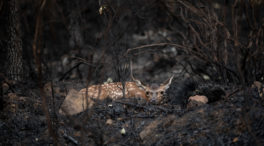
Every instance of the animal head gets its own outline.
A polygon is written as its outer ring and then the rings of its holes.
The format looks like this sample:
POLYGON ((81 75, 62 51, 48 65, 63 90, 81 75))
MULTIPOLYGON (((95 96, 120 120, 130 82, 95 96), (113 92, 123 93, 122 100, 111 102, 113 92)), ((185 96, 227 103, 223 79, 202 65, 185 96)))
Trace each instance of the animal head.
POLYGON ((134 82, 135 82, 138 87, 143 89, 145 92, 146 96, 150 102, 158 104, 162 102, 165 96, 165 93, 168 88, 169 88, 173 78, 174 78, 174 75, 169 78, 168 80, 163 83, 159 85, 160 84, 153 84, 147 85, 143 84, 140 80, 134 78, 132 70, 132 62, 130 62, 131 73, 131 77, 134 82))
POLYGON ((146 85, 144 84, 140 81, 134 78, 132 78, 135 83, 136 81, 136 85, 144 90, 147 97, 151 103, 155 103, 158 104, 162 102, 165 96, 165 93, 166 91, 169 87, 171 83, 174 76, 173 76, 168 79, 168 80, 163 83, 159 85, 160 84, 154 84, 146 85))

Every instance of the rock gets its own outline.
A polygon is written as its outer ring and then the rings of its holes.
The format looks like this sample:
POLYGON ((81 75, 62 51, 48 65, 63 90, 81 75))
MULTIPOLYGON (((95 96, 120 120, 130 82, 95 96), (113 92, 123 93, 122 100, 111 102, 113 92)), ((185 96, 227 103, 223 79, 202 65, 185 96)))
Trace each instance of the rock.
POLYGON ((59 113, 63 115, 73 115, 81 112, 87 109, 88 107, 87 103, 91 103, 93 101, 89 100, 90 101, 84 100, 84 99, 83 95, 81 93, 74 89, 70 89, 70 90, 64 101, 61 106, 59 110, 59 113))
POLYGON ((111 119, 107 119, 106 124, 108 125, 112 125, 113 124, 113 120, 111 119))
POLYGON ((189 97, 188 101, 187 108, 197 107, 198 106, 203 105, 208 103, 208 98, 206 96, 200 95, 197 95, 189 97))

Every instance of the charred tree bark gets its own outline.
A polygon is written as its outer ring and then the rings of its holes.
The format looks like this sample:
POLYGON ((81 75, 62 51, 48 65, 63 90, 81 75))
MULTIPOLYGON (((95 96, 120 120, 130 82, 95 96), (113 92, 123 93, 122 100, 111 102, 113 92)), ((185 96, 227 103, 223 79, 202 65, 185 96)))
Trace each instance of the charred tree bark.
POLYGON ((23 61, 22 48, 22 42, 19 33, 20 32, 19 28, 19 24, 17 12, 16 0, 8 0, 7 2, 6 0, 7 6, 7 31, 7 57, 6 74, 11 80, 22 81, 24 77, 23 61))
POLYGON ((3 87, 2 87, 4 79, 0 76, 0 110, 4 109, 3 108, 4 103, 3 102, 3 87))

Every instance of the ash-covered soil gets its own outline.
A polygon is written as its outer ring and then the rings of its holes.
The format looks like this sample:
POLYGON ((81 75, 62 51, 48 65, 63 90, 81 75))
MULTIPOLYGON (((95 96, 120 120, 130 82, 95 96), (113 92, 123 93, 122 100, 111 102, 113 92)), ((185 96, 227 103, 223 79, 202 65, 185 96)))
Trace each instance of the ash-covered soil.
MULTIPOLYGON (((48 99, 50 115, 54 131, 58 137, 58 142, 63 145, 169 145, 252 145, 264 143, 264 101, 263 93, 255 87, 242 88, 233 86, 228 86, 214 85, 207 83, 193 83, 189 81, 178 82, 174 80, 169 90, 167 90, 167 99, 162 105, 155 105, 148 103, 143 100, 131 99, 122 99, 113 101, 109 100, 98 102, 91 109, 74 116, 63 116, 58 114, 59 105, 61 104, 70 87, 64 82, 53 84, 53 89, 50 88, 50 84, 46 84, 45 89, 48 99), (186 100, 187 96, 198 93, 208 96, 210 103, 186 108, 186 100), (218 97, 211 100, 209 99, 213 97, 218 97)), ((4 98, 5 103, 3 109, 0 114, 1 118, 0 125, 0 140, 3 145, 14 145, 18 144, 27 145, 47 145, 52 143, 47 127, 45 115, 42 111, 42 101, 38 89, 16 84, 5 91, 4 98)))

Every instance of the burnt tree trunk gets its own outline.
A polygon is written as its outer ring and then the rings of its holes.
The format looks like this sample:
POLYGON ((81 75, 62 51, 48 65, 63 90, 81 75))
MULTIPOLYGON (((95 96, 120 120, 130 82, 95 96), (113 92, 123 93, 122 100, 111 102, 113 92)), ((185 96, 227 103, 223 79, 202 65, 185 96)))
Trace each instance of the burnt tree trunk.
POLYGON ((8 0, 7 2, 6 0, 7 6, 7 14, 7 59, 6 74, 11 80, 22 81, 24 76, 23 62, 22 47, 22 42, 19 33, 20 32, 19 28, 19 24, 17 12, 16 0, 8 0))

